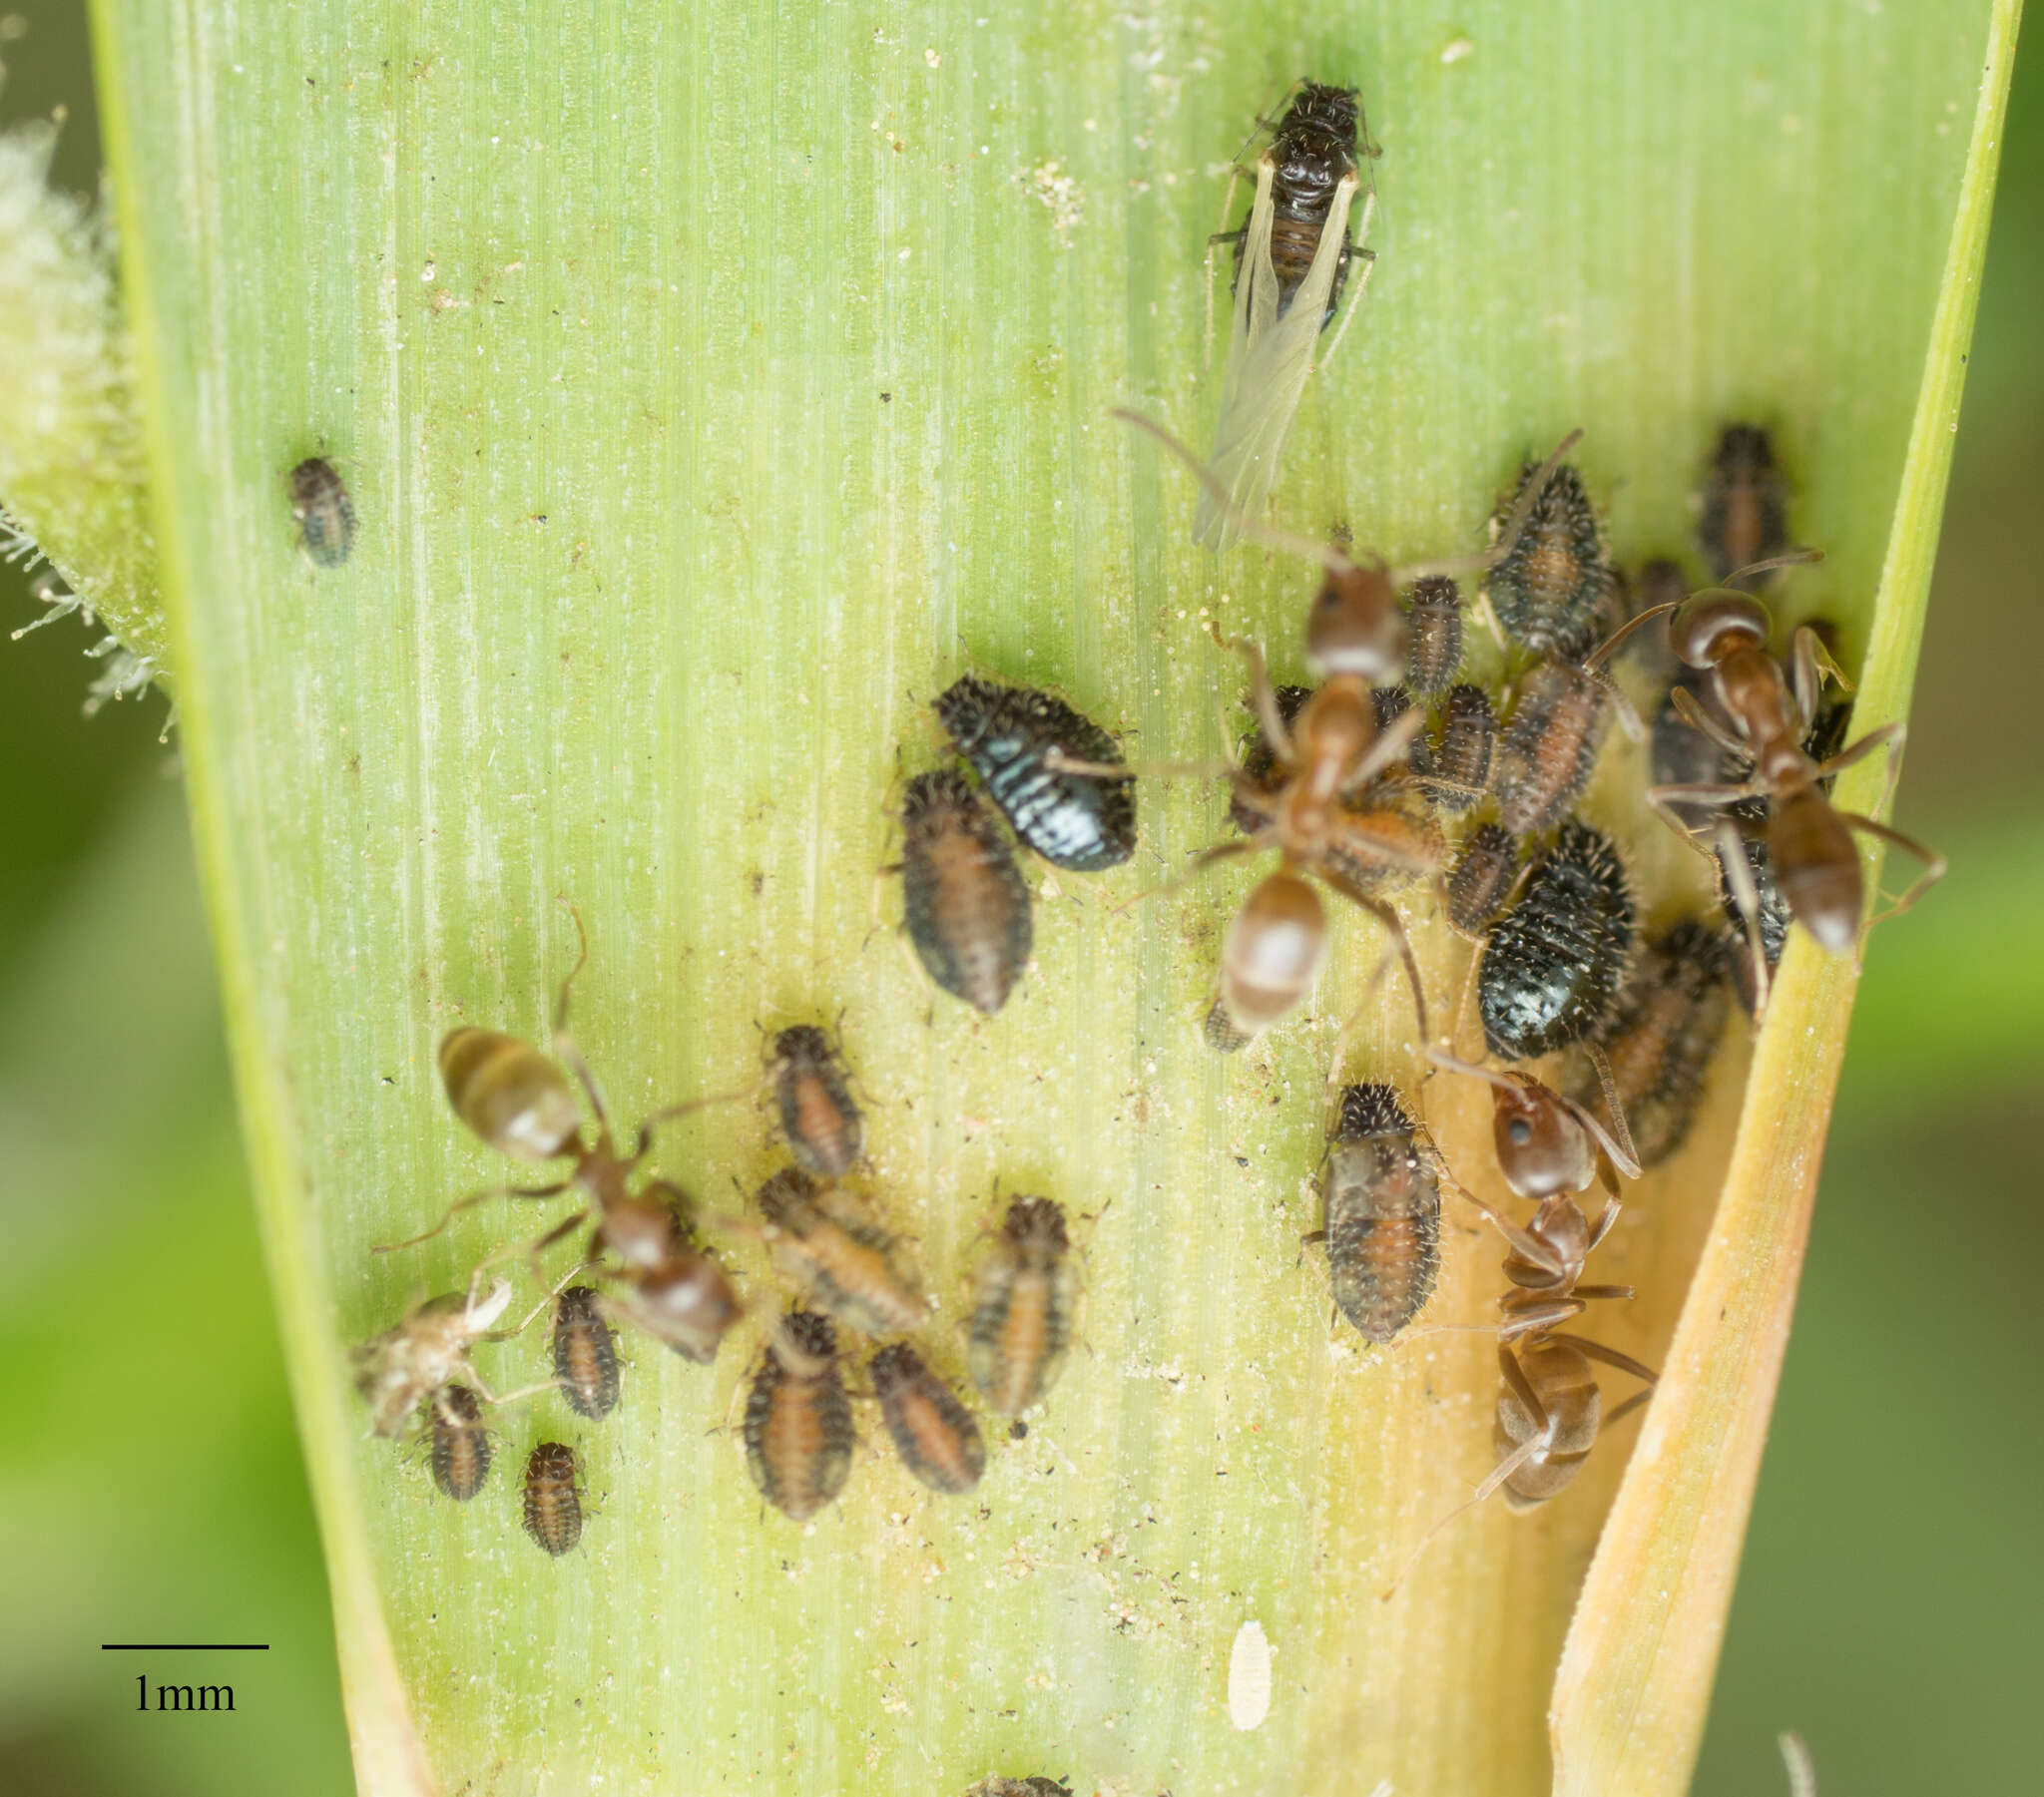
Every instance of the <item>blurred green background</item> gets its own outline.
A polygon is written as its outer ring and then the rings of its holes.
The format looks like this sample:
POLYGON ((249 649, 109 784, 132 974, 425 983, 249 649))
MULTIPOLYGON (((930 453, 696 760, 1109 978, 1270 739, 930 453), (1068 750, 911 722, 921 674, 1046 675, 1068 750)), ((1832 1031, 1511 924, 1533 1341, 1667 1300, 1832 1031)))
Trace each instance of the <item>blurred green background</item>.
MULTIPOLYGON (((1879 932, 1859 1001, 1800 1302, 1697 1787, 1707 1797, 1786 1790, 1773 1737, 1792 1727, 1809 1739, 1825 1797, 2034 1792, 2044 1785, 2035 1695, 2044 1685, 2044 1361, 2031 1321, 2044 1228, 2034 1203, 2033 1121, 2044 1114, 2044 714, 2027 681, 2044 660, 2033 484, 2044 457, 2044 63, 2020 63, 1898 821, 1951 854, 1953 873, 1917 915, 1879 932)), ((15 1431, 0 1471, 9 1549, 0 1572, 0 1780, 23 1792, 164 1797, 351 1789, 323 1581, 240 1160, 205 936, 161 698, 80 716, 92 637, 72 620, 0 649, 0 1129, 16 1179, 6 1196, 0 1337, 15 1431), (136 1715, 136 1674, 235 1685, 234 1716, 136 1715), (168 1660, 99 1650, 103 1640, 268 1640, 271 1651, 168 1660)), ((69 113, 54 175, 80 194, 95 190, 99 159, 82 7, 39 4, 9 16, 0 120, 69 113)), ((22 573, 0 568, 0 632, 36 614, 22 573)))

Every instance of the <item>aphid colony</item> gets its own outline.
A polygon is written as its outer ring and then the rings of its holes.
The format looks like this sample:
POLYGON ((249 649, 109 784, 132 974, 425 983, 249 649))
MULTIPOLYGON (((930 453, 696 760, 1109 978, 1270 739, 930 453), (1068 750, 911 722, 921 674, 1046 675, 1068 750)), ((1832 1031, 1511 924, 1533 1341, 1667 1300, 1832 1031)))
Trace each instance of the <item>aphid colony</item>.
POLYGON ((1418 1030, 1431 1065, 1492 1086, 1499 1171, 1510 1190, 1538 1207, 1524 1224, 1463 1191, 1398 1087, 1379 1081, 1346 1086, 1321 1166, 1322 1246, 1334 1310, 1369 1343, 1391 1342, 1422 1311, 1440 1278, 1442 1190, 1476 1203, 1507 1238, 1493 1473, 1477 1496, 1501 1489, 1516 1508, 1541 1503, 1564 1488, 1602 1430, 1646 1401, 1644 1393, 1603 1414, 1596 1364, 1654 1383, 1638 1361, 1557 1325, 1626 1289, 1583 1283, 1584 1263, 1618 1218, 1615 1195, 1592 1222, 1576 1199, 1601 1179, 1609 1189, 1674 1155, 1690 1131, 1735 983, 1758 1012, 1791 915, 1833 954, 1857 945, 1864 897, 1851 829, 1879 835, 1919 854, 1928 870, 1892 909, 1907 909, 1943 863, 1876 821, 1830 808, 1829 775, 1900 736, 1893 725, 1843 747, 1844 719, 1821 704, 1823 679, 1838 673, 1816 631, 1797 631, 1787 670, 1770 657, 1767 605, 1744 590, 1814 554, 1787 551, 1787 492, 1766 431, 1731 426, 1714 457, 1702 511, 1702 556, 1727 586, 1690 595, 1666 566, 1642 578, 1648 602, 1628 616, 1625 584, 1566 440, 1499 504, 1488 551, 1460 562, 1393 570, 1269 531, 1237 505, 1237 490, 1145 419, 1123 413, 1191 466, 1210 505, 1243 532, 1319 559, 1324 582, 1306 613, 1303 658, 1318 686, 1274 686, 1260 646, 1233 642, 1250 669, 1253 729, 1230 776, 1230 817, 1238 833, 1192 866, 1277 847, 1281 864, 1244 899, 1226 937, 1204 1035, 1217 1051, 1236 1053, 1290 1013, 1318 977, 1329 928, 1313 882, 1377 917, 1411 975, 1418 1030), (1577 813, 1615 717, 1646 733, 1606 667, 1646 625, 1667 615, 1677 674, 1655 728, 1657 782, 1644 795, 1693 847, 1709 841, 1727 919, 1676 918, 1641 942, 1643 906, 1616 842, 1577 813), (1453 928, 1477 942, 1469 979, 1486 1053, 1509 1065, 1568 1052, 1560 1091, 1518 1066, 1498 1071, 1434 1047, 1402 920, 1384 895, 1423 885, 1453 928), (1466 626, 1458 576, 1470 574, 1504 661, 1497 694, 1463 677, 1466 626))
MULTIPOLYGON (((773 1272, 796 1299, 769 1323, 746 1387, 740 1436, 754 1482, 768 1504, 801 1522, 844 1490, 856 1452, 850 1342, 874 1342, 864 1377, 899 1460, 932 1492, 961 1495, 979 1485, 988 1459, 977 1419, 912 1338, 933 1312, 900 1240, 845 1179, 861 1161, 865 1126, 842 1056, 820 1029, 796 1025, 776 1035, 766 1083, 792 1162, 766 1179, 754 1198, 755 1216, 712 1216, 668 1180, 640 1176, 658 1126, 720 1100, 701 1100, 656 1111, 638 1129, 630 1153, 619 1152, 604 1097, 568 1030, 568 1002, 581 959, 559 989, 550 1057, 517 1037, 468 1026, 449 1032, 438 1051, 441 1079, 455 1113, 482 1141, 527 1162, 567 1161, 567 1175, 546 1185, 494 1187, 459 1200, 418 1242, 438 1233, 457 1212, 489 1199, 574 1197, 581 1207, 528 1245, 498 1252, 476 1269, 467 1292, 434 1297, 355 1351, 355 1373, 377 1435, 396 1436, 421 1421, 436 1487, 458 1503, 478 1496, 495 1456, 482 1408, 556 1392, 575 1415, 599 1423, 619 1404, 625 1369, 614 1325, 629 1325, 695 1363, 710 1363, 746 1311, 730 1274, 697 1225, 764 1242, 773 1272), (519 1326, 497 1330, 512 1296, 509 1280, 483 1281, 492 1262, 520 1255, 528 1262, 591 1222, 579 1260, 519 1326), (547 1312, 552 1377, 499 1396, 468 1358, 477 1342, 510 1340, 547 1312)), ((967 1327, 966 1374, 988 1413, 1015 1420, 1045 1400, 1072 1338, 1079 1279, 1062 1208, 1048 1197, 1015 1197, 980 1257, 967 1327)), ((543 1441, 530 1450, 522 1491, 524 1529, 549 1555, 567 1554, 582 1536, 584 1493, 573 1448, 543 1441)))

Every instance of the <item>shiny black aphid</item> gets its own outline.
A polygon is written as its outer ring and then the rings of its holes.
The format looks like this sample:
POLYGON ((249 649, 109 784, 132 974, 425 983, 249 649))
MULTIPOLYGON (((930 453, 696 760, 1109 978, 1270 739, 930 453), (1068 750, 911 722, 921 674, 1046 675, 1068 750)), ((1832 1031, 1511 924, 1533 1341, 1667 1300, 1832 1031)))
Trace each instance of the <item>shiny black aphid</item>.
POLYGON ((321 567, 336 567, 348 560, 356 523, 351 498, 334 465, 323 458, 313 456, 294 466, 289 477, 292 516, 300 526, 302 548, 309 559, 321 567))
MULTIPOLYGON (((1330 213, 1335 187, 1358 163, 1358 90, 1305 82, 1277 128, 1270 152, 1274 162, 1271 263, 1278 280, 1281 317, 1311 264, 1330 213)), ((1350 269, 1353 242, 1345 235, 1321 327, 1333 318, 1350 269)), ((1224 234, 1234 242, 1236 278, 1239 282, 1247 228, 1224 234)))
POLYGON ((948 770, 917 775, 906 786, 902 812, 905 927, 925 969, 937 986, 990 1015, 1001 1008, 1030 956, 1033 934, 1030 894, 1004 832, 963 774, 948 770))
POLYGON ((1519 901, 1498 921, 1483 949, 1478 970, 1478 1006, 1489 1050, 1507 1062, 1533 1059, 1589 1037, 1611 1018, 1631 968, 1635 935, 1635 902, 1626 869, 1609 837, 1573 819, 1564 825, 1553 848, 1535 865, 1519 901))
POLYGON ((1057 868, 1094 872, 1122 863, 1134 852, 1136 824, 1133 776, 1114 777, 1060 770, 1052 764, 1052 751, 1072 762, 1121 764, 1122 750, 1107 732, 1055 696, 1035 689, 1003 687, 967 674, 934 700, 939 719, 1023 841, 1057 868))
MULTIPOLYGON (((1788 545, 1787 522, 1788 487, 1777 466, 1770 433, 1756 425, 1734 424, 1725 428, 1717 446, 1705 486, 1698 526, 1698 543, 1713 579, 1721 582, 1735 570, 1781 554, 1788 545)), ((1773 573, 1736 583, 1740 590, 1760 591, 1776 578, 1773 573)))
POLYGON ((1426 1305, 1438 1278, 1440 1197, 1437 1164, 1390 1085, 1362 1084, 1344 1090, 1337 1131, 1328 1146, 1323 1178, 1324 1234, 1333 1300, 1343 1316, 1371 1343, 1388 1343, 1426 1305))
POLYGON ((1407 638, 1406 655, 1406 683, 1413 692, 1427 696, 1449 687, 1461 668, 1464 648, 1463 602, 1456 581, 1442 575, 1415 581, 1406 599, 1407 638))
MULTIPOLYGON (((1565 463, 1551 477, 1513 548, 1485 577, 1484 588, 1500 628, 1510 640, 1531 651, 1572 663, 1580 660, 1600 638, 1600 622, 1614 579, 1595 510, 1575 468, 1565 463)), ((1529 463, 1497 516, 1507 517, 1537 467, 1529 463)))

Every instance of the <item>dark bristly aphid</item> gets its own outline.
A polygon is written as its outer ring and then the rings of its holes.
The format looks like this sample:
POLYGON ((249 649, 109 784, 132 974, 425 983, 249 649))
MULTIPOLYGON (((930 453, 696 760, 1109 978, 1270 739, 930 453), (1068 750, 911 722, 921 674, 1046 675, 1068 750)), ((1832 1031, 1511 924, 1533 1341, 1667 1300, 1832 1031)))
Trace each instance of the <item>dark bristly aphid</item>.
POLYGON ((1123 763, 1121 747, 1108 732, 1055 696, 1035 689, 1006 687, 969 675, 959 678, 933 702, 940 721, 1024 843, 1057 868, 1096 872, 1125 862, 1134 851, 1136 833, 1134 778, 1072 769, 1123 763))
POLYGON ((1486 822, 1468 835, 1445 879, 1446 914, 1451 927, 1463 935, 1477 940, 1484 936, 1503 907, 1520 872, 1520 851, 1516 839, 1495 822, 1486 822))
POLYGON ((754 1374, 744 1413, 743 1433, 752 1479, 766 1501, 794 1521, 803 1522, 837 1497, 849 1476, 854 1439, 851 1409, 838 1366, 835 1330, 827 1317, 797 1308, 783 1319, 780 1339, 770 1342, 754 1374))
POLYGON ((897 1239, 879 1226, 845 1190, 819 1187, 800 1168, 788 1167, 773 1175, 760 1188, 756 1200, 769 1227, 772 1257, 776 1268, 822 1310, 846 1325, 874 1337, 913 1329, 927 1318, 927 1304, 917 1286, 897 1264, 897 1239))
POLYGON ((1733 572, 1780 555, 1788 546, 1787 484, 1777 467, 1771 437, 1764 427, 1735 423, 1722 430, 1703 492, 1697 540, 1713 580, 1740 589, 1759 591, 1772 583, 1777 571, 1728 582, 1733 572))
MULTIPOLYGON (((1220 553, 1238 534, 1229 506, 1253 518, 1260 516, 1271 491, 1282 445, 1314 361, 1316 339, 1333 314, 1354 256, 1349 229, 1349 208, 1362 182, 1357 159, 1359 115, 1355 90, 1304 83, 1259 161, 1257 191, 1247 222, 1234 236, 1237 273, 1229 358, 1211 463, 1229 505, 1203 493, 1196 519, 1194 541, 1220 553)), ((1361 228, 1367 231, 1372 196, 1366 188, 1361 228)))
POLYGON ((1032 1776, 1016 1779, 992 1775, 971 1787, 965 1797, 1074 1797, 1073 1788, 1067 1779, 1032 1776))
POLYGON ((1450 687, 1462 666, 1464 646, 1463 602, 1457 582, 1446 576, 1429 576, 1414 583, 1406 597, 1407 640, 1405 666, 1405 682, 1414 693, 1429 696, 1450 687))
POLYGON ((1520 898, 1495 925, 1483 948, 1477 973, 1479 1012, 1490 1051, 1509 1062, 1532 1059, 1592 1036, 1610 1019, 1632 966, 1636 906, 1626 868, 1609 838, 1578 820, 1565 823, 1552 849, 1534 865, 1520 898))
POLYGON ((1070 1342, 1078 1291, 1078 1270, 1072 1259, 1063 1209, 1053 1200, 1024 1196, 1010 1202, 1001 1231, 979 1268, 969 1335, 968 1370, 973 1383, 996 1415, 1015 1416, 1041 1402, 1056 1376, 1070 1342))
MULTIPOLYGON (((1484 589, 1500 628, 1512 643, 1568 664, 1579 661, 1599 636, 1601 610, 1607 603, 1613 575, 1595 509, 1574 466, 1558 467, 1535 502, 1527 525, 1509 552, 1485 576, 1484 589)), ((1500 505, 1498 519, 1507 517, 1539 470, 1528 461, 1511 498, 1500 505)))
POLYGON ((299 524, 302 549, 310 561, 322 567, 337 567, 349 559, 355 527, 355 518, 351 498, 338 472, 326 458, 312 457, 300 462, 291 471, 289 478, 292 517, 299 524))
POLYGON ((1323 1174, 1324 1221, 1321 1233, 1327 1248, 1332 1296, 1342 1315, 1371 1343, 1387 1343, 1419 1313, 1434 1290, 1439 1268, 1439 1179, 1437 1158, 1388 1084, 1349 1085, 1342 1095, 1337 1132, 1328 1145, 1323 1174))
POLYGON ((962 774, 948 770, 918 775, 908 782, 902 812, 905 925, 925 970, 940 988, 988 1015, 1000 1011, 1029 957, 1032 945, 1031 895, 1001 828, 962 774))
POLYGON ((351 1355, 356 1386, 370 1406, 374 1434, 386 1437, 397 1436, 420 1404, 462 1375, 472 1381, 487 1399, 492 1396, 468 1360, 471 1346, 488 1334, 511 1300, 510 1282, 501 1279, 480 1299, 473 1292, 444 1294, 422 1302, 391 1329, 354 1348, 351 1355))
MULTIPOLYGON (((1638 966, 1622 998, 1617 1017, 1597 1038, 1641 1167, 1652 1167, 1668 1159, 1684 1143, 1693 1123, 1708 1066, 1722 1036, 1731 1004, 1726 981, 1728 944, 1723 931, 1690 918, 1644 944, 1638 966)), ((1573 1068, 1565 1090, 1572 1101, 1593 1111, 1605 1094, 1598 1071, 1585 1059, 1573 1068)))
POLYGON ((448 1385, 436 1394, 431 1402, 431 1439, 430 1462, 434 1483, 445 1496, 459 1503, 474 1499, 485 1482, 494 1456, 488 1432, 480 1420, 480 1406, 475 1394, 463 1385, 448 1385))
MULTIPOLYGON (((1629 608, 1631 615, 1650 612, 1684 599, 1689 586, 1681 568, 1673 561, 1658 558, 1645 564, 1640 570, 1629 608)), ((1678 668, 1665 624, 1644 627, 1629 640, 1634 665, 1658 678, 1665 678, 1678 668)))
POLYGON ((983 1474, 987 1455, 978 1424, 949 1387, 930 1370, 913 1347, 903 1342, 884 1347, 872 1357, 868 1370, 885 1425, 904 1465, 922 1484, 942 1494, 961 1494, 976 1488, 983 1474))
POLYGON ((572 1450, 562 1443, 544 1442, 533 1449, 527 1463, 523 1491, 523 1511, 525 1532, 549 1555, 558 1558, 573 1550, 582 1536, 583 1516, 575 1459, 572 1450))
MULTIPOLYGON (((1237 786, 1247 784, 1265 795, 1280 791, 1285 778, 1264 728, 1259 723, 1240 744, 1237 786)), ((1311 695, 1311 687, 1285 683, 1272 689, 1279 719, 1289 728, 1311 695)), ((1260 826, 1261 813, 1244 804, 1231 789, 1230 820, 1241 833, 1251 834, 1260 826)))
POLYGON ((1430 742, 1421 739, 1430 749, 1423 769, 1415 756, 1413 767, 1438 810, 1456 815, 1478 804, 1488 786, 1496 734, 1496 717, 1489 695, 1475 684, 1459 683, 1450 688, 1443 701, 1439 722, 1430 742))
POLYGON ((772 1079, 781 1128, 799 1165, 820 1177, 841 1177, 859 1160, 863 1143, 863 1118, 850 1093, 848 1075, 841 1057, 819 1028, 803 1025, 780 1030, 773 1043, 772 1079))
POLYGON ((573 1284, 557 1294, 551 1347, 556 1379, 570 1407, 587 1418, 601 1419, 614 1408, 619 1398, 620 1376, 615 1342, 594 1288, 573 1284))

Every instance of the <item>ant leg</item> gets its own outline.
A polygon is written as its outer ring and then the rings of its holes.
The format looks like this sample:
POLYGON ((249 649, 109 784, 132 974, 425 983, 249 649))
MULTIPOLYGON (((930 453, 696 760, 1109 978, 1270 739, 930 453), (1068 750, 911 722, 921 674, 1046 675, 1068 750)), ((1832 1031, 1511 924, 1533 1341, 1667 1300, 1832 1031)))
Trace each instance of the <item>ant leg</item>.
POLYGON ((1413 741, 1426 726, 1425 711, 1414 705, 1398 717, 1374 738, 1340 789, 1343 795, 1356 791, 1379 773, 1406 755, 1413 741))
POLYGON ((1947 872, 1948 862, 1944 855, 1891 827, 1863 814, 1842 812, 1838 816, 1843 822, 1902 849, 1924 864, 1924 872, 1899 898, 1868 921, 1867 929, 1907 911, 1947 872))
POLYGON ((1748 787, 1699 784, 1680 784, 1648 787, 1646 796, 1650 805, 1665 824, 1689 848, 1708 862, 1713 861, 1713 855, 1675 807, 1680 804, 1711 805, 1733 803, 1754 795, 1748 787))
POLYGON ((1745 923, 1754 972, 1754 1027, 1757 1032, 1765 1018, 1772 977, 1762 929, 1762 902, 1743 838, 1728 818, 1721 817, 1717 823, 1715 860, 1724 882, 1731 887, 1733 901, 1745 923))
POLYGON ((1573 1294, 1569 1296, 1535 1301, 1514 1309, 1496 1331, 1499 1341, 1509 1343, 1529 1335, 1546 1333, 1559 1323, 1582 1314, 1585 1304, 1573 1294))
POLYGON ((1267 744, 1278 758, 1287 765, 1295 764, 1296 752, 1287 727, 1279 710, 1261 646, 1247 639, 1229 639, 1222 636, 1218 623, 1212 623, 1209 631, 1218 647, 1242 655, 1249 667, 1252 683, 1252 708, 1265 735, 1267 744))
POLYGON ((555 1053, 572 1071, 588 1097, 602 1139, 608 1142, 610 1131, 609 1116, 603 1094, 573 1038, 569 1028, 570 989, 586 963, 589 953, 587 933, 577 907, 563 897, 575 925, 580 946, 578 956, 558 991, 552 1024, 552 1040, 555 1053))
POLYGON ((1419 579, 1439 575, 1453 576, 1488 571, 1509 555, 1531 519, 1531 515, 1570 450, 1581 440, 1583 433, 1580 428, 1567 434, 1526 482, 1513 509, 1489 548, 1480 555, 1402 566, 1388 572, 1393 584, 1401 587, 1419 579))
MULTIPOLYGON (((540 1276, 539 1261, 545 1250, 566 1237, 588 1220, 589 1212, 585 1209, 576 1212, 563 1222, 522 1248, 517 1246, 499 1247, 477 1264, 476 1272, 481 1271, 514 1258, 524 1258, 535 1277, 540 1276)), ((586 1260, 578 1265, 591 1264, 586 1260)))
POLYGON ((1680 718, 1722 748, 1746 761, 1751 762, 1751 746, 1740 739, 1728 725, 1705 710, 1687 688, 1673 687, 1670 693, 1670 704, 1680 718))
MULTIPOLYGON (((1337 1034, 1331 1054, 1328 1074, 1324 1090, 1324 1101, 1330 1108, 1338 1105, 1341 1069, 1345 1058, 1348 1041, 1370 1007, 1389 967, 1394 951, 1388 951, 1379 957, 1377 964, 1365 985, 1363 997, 1344 1022, 1337 1034)), ((1303 1239, 1323 1239, 1322 1231, 1318 1236, 1303 1239)))
POLYGON ((545 1295, 540 1302, 521 1320, 513 1331, 507 1333, 503 1339, 508 1339, 520 1333, 534 1321, 574 1279, 586 1269, 590 1263, 584 1260, 571 1266, 545 1295))
POLYGON ((1344 877, 1326 868, 1317 868, 1318 876, 1337 894, 1374 915, 1391 935, 1411 989, 1418 1031, 1423 1042, 1429 1040, 1430 1032, 1422 980, 1402 920, 1390 905, 1363 892, 1344 877))
POLYGON ((1260 831, 1254 836, 1216 845, 1198 855, 1186 870, 1163 885, 1140 892, 1108 912, 1109 917, 1118 916, 1143 901, 1170 893, 1187 885, 1208 867, 1223 860, 1259 851, 1271 845, 1272 832, 1260 831))
POLYGON ((1877 809, 1886 810, 1899 776, 1898 763, 1906 735, 1906 726, 1898 720, 1871 730, 1830 757, 1815 769, 1818 778, 1829 777, 1863 759, 1884 745, 1888 747, 1887 781, 1877 809))
POLYGON ((1658 1384, 1659 1374, 1631 1357, 1597 1342, 1569 1334, 1558 1333, 1550 1337, 1551 1340, 1568 1343, 1590 1358, 1637 1378, 1650 1388, 1658 1384))
POLYGON ((395 1242, 372 1246, 371 1253, 382 1254, 415 1245, 439 1234, 459 1212, 496 1197, 512 1197, 543 1199, 559 1195, 569 1189, 572 1181, 562 1181, 547 1186, 532 1188, 505 1186, 487 1188, 469 1195, 451 1205, 432 1228, 414 1237, 395 1242))
POLYGON ((1614 1284, 1580 1284, 1573 1288, 1574 1296, 1584 1300, 1630 1300, 1636 1295, 1634 1287, 1614 1284))
POLYGON ((762 1081, 734 1090, 659 1109, 648 1115, 639 1127, 635 1149, 630 1159, 634 1165, 648 1153, 655 1130, 665 1123, 676 1121, 697 1111, 742 1101, 757 1094, 766 1082, 762 1081))
POLYGON ((1792 693, 1803 718, 1814 719, 1821 688, 1826 678, 1834 680, 1842 692, 1851 693, 1855 686, 1825 648, 1815 633, 1806 625, 1797 628, 1791 641, 1789 674, 1792 693))
POLYGON ((1600 1437, 1630 1415, 1651 1401, 1654 1392, 1650 1389, 1635 1394, 1615 1407, 1603 1417, 1599 1430, 1600 1437))
POLYGON ((1558 1275, 1565 1271, 1563 1263, 1548 1244, 1510 1219, 1504 1212, 1472 1192, 1450 1176, 1442 1181, 1456 1194, 1490 1219, 1518 1257, 1546 1272, 1558 1275))

